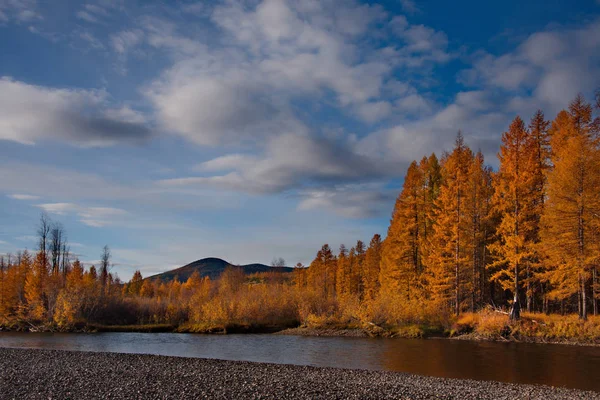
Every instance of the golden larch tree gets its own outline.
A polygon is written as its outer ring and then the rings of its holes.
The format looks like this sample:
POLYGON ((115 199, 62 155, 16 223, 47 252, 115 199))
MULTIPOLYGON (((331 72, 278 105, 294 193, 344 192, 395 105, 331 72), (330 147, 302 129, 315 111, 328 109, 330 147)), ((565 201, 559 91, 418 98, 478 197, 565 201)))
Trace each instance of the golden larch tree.
POLYGON ((549 275, 554 287, 552 294, 556 299, 563 299, 577 293, 580 316, 583 320, 587 319, 588 292, 592 271, 598 262, 599 246, 600 191, 600 153, 598 131, 592 120, 592 106, 580 95, 570 104, 567 121, 563 112, 559 114, 560 121, 555 123, 551 138, 553 167, 548 176, 548 198, 542 224, 542 234, 546 251, 554 266, 549 275))
POLYGON ((456 139, 453 151, 442 159, 442 182, 439 195, 436 202, 436 211, 434 230, 428 260, 429 270, 428 275, 429 285, 433 300, 439 303, 452 306, 456 315, 460 314, 463 297, 464 276, 467 269, 469 234, 471 223, 468 217, 467 208, 469 177, 474 156, 472 151, 465 143, 460 131, 456 139))

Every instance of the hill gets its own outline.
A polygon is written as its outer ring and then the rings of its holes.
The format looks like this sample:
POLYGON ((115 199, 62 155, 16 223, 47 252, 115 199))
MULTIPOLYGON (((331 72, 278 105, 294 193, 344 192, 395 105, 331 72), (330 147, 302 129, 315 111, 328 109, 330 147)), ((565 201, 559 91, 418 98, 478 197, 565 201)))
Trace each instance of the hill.
POLYGON ((215 279, 219 277, 224 270, 228 267, 241 268, 245 274, 274 271, 279 272, 292 272, 294 268, 286 267, 273 267, 263 264, 257 263, 237 266, 218 258, 205 258, 193 262, 186 265, 166 272, 148 277, 145 279, 156 280, 160 280, 164 282, 172 281, 177 276, 180 282, 184 282, 196 271, 200 272, 201 277, 207 276, 211 279, 215 279))

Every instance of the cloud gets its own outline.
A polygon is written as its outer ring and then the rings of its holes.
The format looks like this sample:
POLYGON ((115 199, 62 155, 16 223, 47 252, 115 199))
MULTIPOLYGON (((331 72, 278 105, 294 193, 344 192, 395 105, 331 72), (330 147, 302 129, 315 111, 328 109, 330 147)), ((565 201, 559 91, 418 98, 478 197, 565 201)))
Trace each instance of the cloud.
POLYGON ((13 199, 26 201, 31 200, 37 200, 41 197, 32 195, 26 194, 12 194, 7 196, 13 199))
POLYGON ((389 213, 389 210, 397 194, 395 191, 386 190, 378 185, 341 185, 328 188, 313 190, 304 190, 299 193, 301 200, 298 205, 298 209, 303 211, 317 209, 329 210, 343 217, 350 218, 368 218, 380 216, 384 213, 389 213))
POLYGON ((92 49, 96 49, 96 50, 105 48, 104 44, 92 34, 89 32, 80 32, 78 36, 79 38, 80 39, 87 43, 92 49))
POLYGON ((396 33, 404 42, 399 46, 366 40, 372 36, 389 37, 390 26, 399 27, 398 20, 392 20, 380 6, 362 4, 352 1, 316 2, 305 0, 295 2, 280 0, 266 0, 253 4, 231 2, 215 5, 209 15, 213 25, 205 36, 219 35, 218 44, 190 35, 191 30, 182 35, 177 25, 163 19, 145 17, 141 26, 150 46, 168 51, 174 64, 144 89, 144 93, 153 105, 162 128, 169 132, 180 135, 197 144, 213 146, 237 144, 252 145, 280 134, 304 135, 311 130, 296 106, 297 102, 313 101, 316 107, 333 106, 347 111, 349 116, 371 123, 378 122, 391 114, 398 93, 384 90, 386 83, 397 80, 393 76, 396 68, 417 69, 432 63, 446 62, 450 57, 446 50, 448 42, 444 34, 422 25, 411 25, 406 21, 396 33))
POLYGON ((419 7, 416 4, 414 0, 402 0, 400 1, 402 8, 403 11, 409 14, 414 14, 420 11, 419 7))
POLYGON ((359 140, 358 146, 365 155, 373 159, 378 159, 396 166, 396 170, 405 170, 410 162, 435 152, 439 155, 445 150, 451 150, 458 131, 462 131, 468 145, 476 151, 481 149, 488 162, 493 164, 497 161, 495 156, 499 142, 500 134, 506 127, 513 115, 509 111, 503 110, 498 106, 495 98, 489 93, 485 91, 458 92, 452 102, 423 117, 405 122, 373 133, 359 140))
POLYGON ((11 163, 7 164, 0 164, 0 191, 16 193, 27 193, 28 196, 51 198, 87 199, 104 200, 125 199, 133 197, 139 189, 131 185, 122 185, 108 181, 98 175, 79 172, 47 165, 41 165, 18 163, 11 163))
POLYGON ((111 35, 111 45, 115 52, 122 55, 128 52, 129 49, 138 45, 143 39, 144 35, 143 30, 135 29, 131 30, 122 31, 116 34, 111 35))
POLYGON ((77 18, 78 18, 91 23, 99 23, 98 18, 86 11, 78 11, 76 14, 77 18))
POLYGON ((116 10, 123 9, 123 1, 100 0, 95 3, 88 3, 84 4, 80 10, 75 13, 76 17, 87 22, 95 24, 102 22, 105 19, 111 16, 112 13, 116 10))
POLYGON ((0 139, 9 140, 25 144, 32 144, 47 139, 55 139, 82 146, 105 146, 123 142, 138 142, 146 139, 151 135, 151 131, 142 114, 127 108, 117 108, 110 105, 107 93, 103 91, 72 89, 58 89, 32 85, 5 77, 0 79, 0 139))
POLYGON ((12 21, 19 23, 29 23, 34 21, 44 19, 38 10, 37 0, 9 0, 7 1, 0 1, 0 24, 12 21))
POLYGON ((286 104, 279 103, 276 97, 268 93, 249 76, 245 75, 244 71, 231 71, 231 76, 203 76, 196 74, 186 79, 183 74, 175 73, 176 77, 164 83, 156 83, 148 93, 151 100, 157 109, 158 115, 165 129, 182 135, 189 140, 200 145, 211 145, 240 143, 253 143, 261 138, 287 131, 300 132, 305 131, 304 127, 293 115, 286 104))
POLYGON ((542 108, 551 113, 559 111, 579 92, 587 92, 592 88, 600 86, 600 77, 597 72, 600 63, 600 18, 576 28, 557 27, 532 34, 513 51, 498 56, 483 52, 474 55, 474 67, 462 72, 459 77, 464 84, 489 90, 501 90, 506 96, 521 97, 520 105, 529 102, 531 108, 542 108))
POLYGON ((19 236, 14 238, 19 241, 33 242, 37 242, 38 238, 36 236, 30 235, 25 235, 23 236, 19 236))
POLYGON ((47 203, 37 205, 38 207, 51 214, 62 215, 77 215, 80 221, 84 224, 93 227, 102 227, 113 224, 127 214, 125 210, 109 207, 87 207, 72 203, 47 203))
POLYGON ((199 165, 196 169, 202 171, 231 171, 223 175, 201 176, 170 179, 160 181, 161 185, 169 187, 203 185, 214 186, 227 189, 257 194, 266 193, 277 193, 296 188, 316 186, 326 186, 339 183, 364 181, 384 175, 385 166, 374 162, 370 159, 356 153, 349 144, 325 139, 289 134, 273 137, 268 143, 263 156, 230 155, 211 160, 199 165))

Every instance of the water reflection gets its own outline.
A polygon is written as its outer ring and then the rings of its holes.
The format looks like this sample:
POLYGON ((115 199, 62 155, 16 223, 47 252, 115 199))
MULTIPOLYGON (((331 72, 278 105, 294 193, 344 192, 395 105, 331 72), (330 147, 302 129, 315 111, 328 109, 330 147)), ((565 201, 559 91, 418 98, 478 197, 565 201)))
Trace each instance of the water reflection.
POLYGON ((533 383, 593 390, 600 391, 600 381, 594 376, 600 365, 600 348, 586 347, 516 343, 498 343, 458 341, 438 339, 425 340, 309 337, 265 335, 206 335, 159 333, 107 333, 85 334, 19 333, 3 332, 0 336, 0 347, 23 347, 88 351, 138 353, 237 360, 319 366, 399 371, 434 376, 523 383, 533 383))

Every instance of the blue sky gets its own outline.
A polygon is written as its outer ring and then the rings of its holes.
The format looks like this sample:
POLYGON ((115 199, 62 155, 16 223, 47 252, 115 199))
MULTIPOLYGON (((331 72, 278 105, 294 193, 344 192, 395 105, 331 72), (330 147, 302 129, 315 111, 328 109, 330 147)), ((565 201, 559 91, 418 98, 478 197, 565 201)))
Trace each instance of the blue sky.
POLYGON ((66 227, 72 251, 89 264, 97 260, 104 243, 112 248, 115 273, 127 280, 138 267, 145 276, 207 256, 221 257, 235 263, 266 262, 281 256, 290 264, 310 262, 319 246, 326 242, 335 248, 385 232, 406 167, 413 159, 449 148, 459 128, 472 148, 481 149, 492 166, 501 134, 515 114, 527 119, 540 107, 550 119, 580 91, 589 98, 600 84, 600 1, 507 1, 505 2, 409 0, 364 3, 346 0, 265 0, 212 2, 99 0, 83 1, 0 0, 0 254, 36 246, 32 238, 41 210, 66 227))

